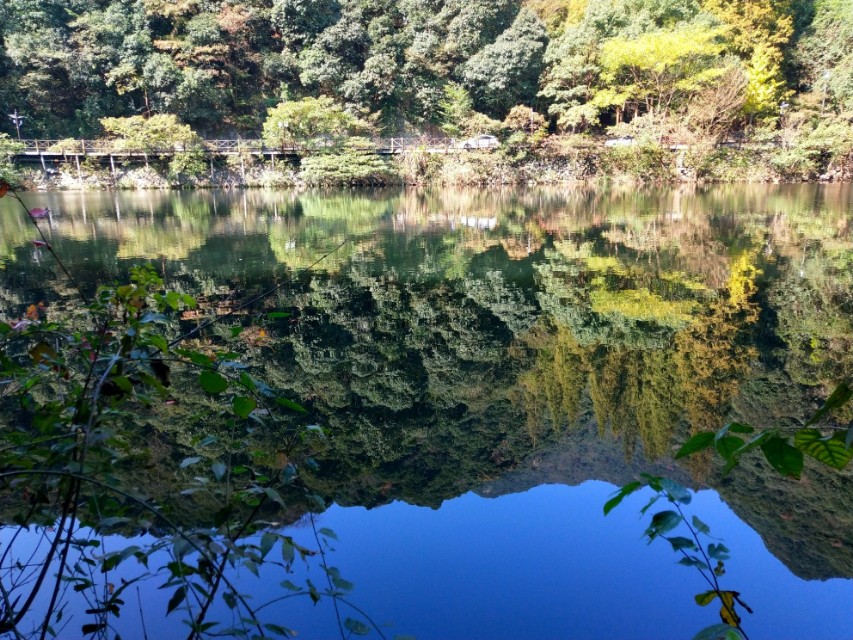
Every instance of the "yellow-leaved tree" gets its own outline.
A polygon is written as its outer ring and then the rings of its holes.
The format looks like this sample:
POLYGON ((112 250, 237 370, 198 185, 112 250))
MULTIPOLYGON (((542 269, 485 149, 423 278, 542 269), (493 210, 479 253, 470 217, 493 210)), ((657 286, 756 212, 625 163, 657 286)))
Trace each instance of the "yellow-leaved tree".
POLYGON ((702 0, 703 9, 716 17, 724 24, 731 48, 745 63, 748 81, 746 98, 743 109, 745 114, 751 118, 771 117, 778 114, 780 105, 787 93, 782 67, 784 47, 790 42, 794 30, 791 0, 702 0))
POLYGON ((693 25, 647 33, 635 38, 615 37, 604 42, 601 51, 602 78, 604 86, 593 98, 592 103, 601 108, 616 107, 618 121, 620 112, 625 109, 633 110, 634 115, 645 114, 653 121, 669 118, 672 110, 683 104, 704 88, 717 82, 726 71, 726 61, 723 55, 725 47, 721 38, 722 29, 693 25))

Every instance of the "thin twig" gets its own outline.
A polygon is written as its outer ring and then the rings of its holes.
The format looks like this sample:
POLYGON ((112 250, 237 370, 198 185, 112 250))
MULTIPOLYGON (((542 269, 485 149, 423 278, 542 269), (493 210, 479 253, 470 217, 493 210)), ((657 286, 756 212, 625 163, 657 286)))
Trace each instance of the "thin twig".
POLYGON ((143 640, 148 640, 147 630, 145 624, 145 619, 144 613, 141 602, 141 596, 140 591, 138 585, 136 588, 138 605, 140 616, 141 625, 143 633, 143 640))
MULTIPOLYGON (((321 556, 321 565, 324 570, 330 593, 334 594, 335 590, 329 572, 329 568, 326 559, 326 555, 318 534, 313 513, 309 513, 312 530, 321 556)), ((337 601, 337 598, 333 595, 332 599, 336 616, 337 622, 342 638, 346 639, 337 601)))

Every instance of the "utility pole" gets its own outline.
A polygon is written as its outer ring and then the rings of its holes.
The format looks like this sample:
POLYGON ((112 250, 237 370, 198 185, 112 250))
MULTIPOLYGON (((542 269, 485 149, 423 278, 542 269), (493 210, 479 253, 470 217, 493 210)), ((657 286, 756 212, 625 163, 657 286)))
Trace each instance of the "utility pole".
POLYGON ((15 109, 13 114, 9 114, 9 117, 15 125, 17 133, 17 138, 20 142, 21 138, 20 127, 22 123, 26 116, 19 115, 17 109, 15 109))

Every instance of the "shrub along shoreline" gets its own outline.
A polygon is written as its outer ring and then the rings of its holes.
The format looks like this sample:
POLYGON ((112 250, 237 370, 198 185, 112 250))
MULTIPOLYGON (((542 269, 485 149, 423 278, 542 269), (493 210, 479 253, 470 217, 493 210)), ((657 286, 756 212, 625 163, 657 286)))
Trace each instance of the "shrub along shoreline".
POLYGON ((7 165, 6 173, 21 188, 36 190, 170 189, 191 188, 283 188, 303 186, 377 186, 400 185, 474 186, 554 184, 608 180, 646 184, 697 183, 853 181, 853 154, 835 155, 795 145, 750 143, 741 145, 671 148, 647 141, 614 146, 554 137, 539 146, 502 146, 493 150, 473 150, 450 154, 431 153, 419 148, 389 157, 378 156, 372 149, 349 145, 330 151, 272 163, 250 155, 199 163, 190 171, 174 171, 174 162, 166 158, 151 160, 147 166, 125 162, 114 169, 88 162, 78 168, 72 163, 50 165, 46 171, 33 165, 7 165))

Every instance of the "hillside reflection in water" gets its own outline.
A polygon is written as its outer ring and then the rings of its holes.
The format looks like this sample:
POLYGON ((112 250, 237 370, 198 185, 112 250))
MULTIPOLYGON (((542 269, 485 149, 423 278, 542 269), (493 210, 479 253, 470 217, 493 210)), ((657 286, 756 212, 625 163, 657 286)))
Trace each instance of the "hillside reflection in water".
MULTIPOLYGON (((321 467, 306 480, 335 507, 321 517, 337 530, 361 600, 396 623, 395 632, 431 637, 629 637, 685 637, 716 617, 691 602, 704 585, 662 545, 644 546, 634 502, 602 521, 599 510, 611 488, 595 482, 567 492, 543 484, 580 485, 589 480, 623 484, 640 471, 667 474, 695 488, 712 487, 764 543, 710 497, 699 502, 732 530, 724 539, 733 552, 728 578, 756 611, 754 637, 849 637, 849 582, 802 583, 853 576, 853 481, 812 464, 801 483, 783 479, 754 457, 724 481, 716 467, 697 461, 674 465, 670 454, 695 431, 738 420, 760 427, 800 425, 838 381, 853 379, 853 190, 848 186, 809 185, 660 190, 309 192, 27 194, 34 206, 49 206, 56 214, 46 222, 51 244, 86 285, 121 277, 131 264, 151 260, 171 287, 201 295, 209 313, 272 284, 292 280, 272 302, 294 315, 263 330, 244 330, 243 349, 256 374, 304 401, 331 436, 316 457, 321 467), (376 543, 407 521, 431 536, 376 543), (526 566, 556 569, 547 578, 523 572, 526 566), (368 515, 341 507, 390 505, 368 515), (399 502, 438 508, 438 512, 412 510, 399 502), (589 535, 560 544, 585 526, 589 535)), ((48 255, 32 246, 32 229, 7 200, 0 203, 0 313, 15 318, 34 300, 64 311, 76 303, 48 255)), ((178 449, 199 426, 191 412, 163 408, 154 418, 178 449)))

